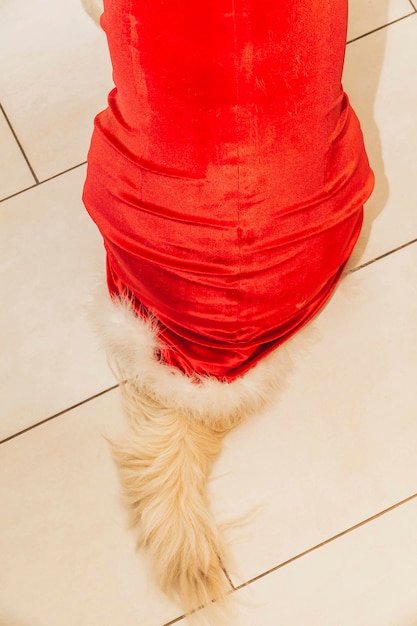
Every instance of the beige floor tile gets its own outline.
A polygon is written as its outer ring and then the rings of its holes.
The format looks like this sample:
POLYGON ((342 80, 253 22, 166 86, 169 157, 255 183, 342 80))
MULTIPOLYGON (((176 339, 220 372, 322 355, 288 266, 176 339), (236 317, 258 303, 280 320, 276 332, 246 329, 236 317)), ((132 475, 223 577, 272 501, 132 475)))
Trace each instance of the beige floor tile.
POLYGON ((413 8, 408 0, 349 0, 349 18, 348 41, 361 36, 389 23, 413 12, 413 8))
POLYGON ((1 344, 0 359, 0 440, 36 422, 46 418, 113 385, 114 381, 108 369, 105 356, 99 347, 87 315, 85 304, 91 296, 99 275, 104 275, 104 255, 100 237, 82 205, 80 197, 85 171, 84 166, 1 203, 0 256, 0 280, 3 302, 0 312, 1 344))
POLYGON ((1 4, 0 9, 1 36, 0 41, 0 92, 3 106, 10 116, 11 122, 39 179, 43 180, 85 161, 94 115, 105 106, 107 93, 111 86, 111 74, 104 34, 95 26, 83 10, 79 0, 15 0, 1 4))
POLYGON ((0 111, 0 200, 20 191, 36 183, 17 143, 1 110, 0 111))
POLYGON ((413 500, 352 532, 253 583, 236 594, 236 618, 230 623, 236 626, 379 626, 415 626, 417 622, 417 588, 415 584, 415 574, 417 566, 417 501, 413 500))
POLYGON ((344 79, 345 88, 349 94, 363 126, 370 159, 376 175, 376 190, 367 205, 366 219, 361 239, 353 258, 353 263, 363 263, 403 244, 417 237, 417 213, 414 200, 417 196, 417 181, 414 155, 417 142, 417 126, 414 113, 417 109, 417 82, 411 78, 414 74, 417 55, 417 14, 358 41, 348 45, 344 79))
MULTIPOLYGON (((285 561, 406 498, 416 492, 417 458, 417 324, 417 244, 390 256, 352 275, 315 322, 318 335, 304 353, 293 352, 295 367, 279 400, 261 415, 252 418, 227 437, 224 451, 215 468, 211 489, 213 504, 218 520, 225 521, 236 519, 255 508, 255 516, 246 526, 230 533, 234 581, 245 581, 285 561)), ((303 335, 299 334, 297 343, 303 346, 303 335)))
MULTIPOLYGON (((247 526, 230 532, 234 582, 238 583, 259 575, 416 492, 417 464, 417 353, 417 245, 413 245, 352 275, 317 320, 318 337, 305 352, 294 353, 295 368, 279 401, 229 435, 209 486, 218 520, 230 520, 258 507, 247 526)), ((126 528, 114 468, 101 433, 122 425, 117 393, 109 393, 0 446, 0 626, 143 626, 160 626, 180 613, 151 583, 145 556, 134 554, 133 537, 126 528)), ((0 204, 0 283, 8 305, 0 308, 1 339, 0 366, 0 441, 114 384, 83 307, 104 265, 101 240, 79 200, 84 173, 82 167, 0 204)), ((78 1, 16 0, 0 4, 0 98, 39 178, 46 179, 85 160, 94 114, 103 107, 111 81, 104 36, 85 16, 78 1)), ((417 593, 415 589, 417 509, 414 500, 256 582, 237 594, 244 604, 233 626, 284 624, 288 626, 417 626, 417 593)), ((378 185, 368 204, 364 231, 351 265, 361 264, 417 238, 415 157, 417 88, 413 77, 417 55, 417 16, 413 16, 348 45, 344 83, 361 120, 378 185)), ((349 38, 354 38, 411 12, 409 0, 351 0, 349 38)), ((0 116, 1 167, 0 198, 18 191, 34 182, 4 119, 0 116)))
POLYGON ((102 435, 121 431, 123 421, 117 392, 110 392, 0 446, 0 551, 1 557, 0 580, 0 625, 8 626, 159 626, 181 614, 180 610, 163 596, 150 580, 148 565, 143 555, 135 551, 135 537, 127 528, 127 517, 120 503, 119 487, 109 448, 102 435))

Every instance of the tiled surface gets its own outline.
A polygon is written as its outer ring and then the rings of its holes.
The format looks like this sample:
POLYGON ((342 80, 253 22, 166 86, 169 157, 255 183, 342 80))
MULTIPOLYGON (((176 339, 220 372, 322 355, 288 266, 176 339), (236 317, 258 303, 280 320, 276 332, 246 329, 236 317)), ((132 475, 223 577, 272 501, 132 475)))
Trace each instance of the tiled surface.
POLYGON ((3 330, 2 347, 0 354, 0 440, 35 423, 75 404, 114 384, 104 356, 99 348, 88 318, 88 301, 102 271, 104 257, 101 239, 82 206, 80 197, 86 168, 81 167, 0 203, 0 251, 1 256, 0 279, 7 306, 0 307, 0 326, 3 330))
POLYGON ((6 198, 19 191, 24 187, 28 187, 34 184, 35 180, 28 166, 2 111, 0 109, 0 144, 1 148, 0 155, 0 199, 6 198))
POLYGON ((354 39, 401 18, 410 14, 415 10, 409 0, 349 0, 349 16, 348 41, 354 39))
POLYGON ((18 0, 0 3, 0 100, 7 114, 39 180, 44 180, 85 161, 94 115, 106 105, 106 93, 111 86, 111 73, 104 35, 86 16, 78 0, 18 0))
POLYGON ((417 589, 415 583, 417 560, 415 536, 417 525, 417 500, 414 499, 311 553, 256 581, 236 594, 238 603, 235 619, 230 622, 242 626, 313 625, 324 626, 415 626, 417 622, 417 589))
MULTIPOLYGON (((244 527, 230 531, 232 579, 236 584, 263 576, 235 594, 240 603, 230 626, 269 625, 301 626, 417 626, 417 595, 414 577, 417 558, 416 503, 415 499, 324 545, 319 545, 417 493, 417 273, 417 247, 414 243, 353 273, 317 320, 318 337, 307 341, 307 351, 294 354, 295 368, 278 403, 229 435, 209 487, 218 520, 230 520, 256 508, 244 527), (265 572, 317 546, 315 550, 269 573, 265 572)), ((103 253, 99 236, 83 210, 80 198, 86 152, 94 114, 104 105, 111 79, 103 33, 89 22, 76 0, 16 0, 0 3, 0 101, 38 179, 49 181, 23 192, 35 182, 12 133, 0 115, 0 198, 17 194, 0 203, 1 350, 0 355, 0 440, 5 439, 109 388, 114 383, 86 316, 84 305, 102 271, 103 253)), ((114 469, 102 433, 123 427, 116 391, 102 395, 0 444, 0 626, 108 626, 162 626, 181 613, 158 592, 150 579, 145 554, 136 554, 120 503, 114 469)), ((360 118, 377 180, 376 192, 368 204, 364 233, 351 265, 358 266, 412 242, 417 236, 415 163, 417 92, 415 79, 417 18, 410 0, 351 0, 349 38, 363 37, 348 45, 344 82, 360 118), (381 26, 405 18, 373 33, 381 26)))
POLYGON ((344 77, 344 83, 363 126, 370 160, 376 174, 376 189, 367 206, 366 219, 359 245, 353 256, 352 263, 364 263, 417 237, 417 213, 416 209, 417 183, 414 154, 417 143, 417 126, 415 122, 414 112, 417 108, 417 82, 412 78, 417 58, 417 13, 405 19, 348 45, 344 77))
POLYGON ((5 626, 98 626, 133 625, 159 626, 178 615, 178 609, 169 603, 148 579, 146 559, 136 554, 133 535, 128 532, 126 516, 119 502, 118 482, 104 434, 121 430, 123 421, 117 393, 113 391, 17 438, 2 445, 0 451, 0 475, 1 515, 0 550, 2 561, 0 572, 0 625, 5 626))
POLYGON ((237 574, 234 582, 250 579, 407 497, 417 491, 417 393, 416 384, 417 362, 417 243, 350 275, 315 323, 318 336, 304 355, 294 352, 295 368, 278 402, 267 411, 230 434, 214 474, 223 478, 213 482, 215 505, 220 519, 239 517, 252 506, 260 506, 253 523, 231 535, 237 542, 232 551, 237 574))

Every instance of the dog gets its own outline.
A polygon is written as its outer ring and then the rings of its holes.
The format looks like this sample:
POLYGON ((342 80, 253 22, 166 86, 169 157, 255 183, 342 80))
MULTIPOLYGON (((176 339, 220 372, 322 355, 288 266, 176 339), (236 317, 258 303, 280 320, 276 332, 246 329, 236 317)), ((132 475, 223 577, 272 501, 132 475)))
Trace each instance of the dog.
MULTIPOLYGON (((347 18, 347 0, 312 7, 307 0, 297 0, 288 6, 261 0, 238 3, 228 0, 206 6, 177 0, 157 6, 150 0, 105 0, 103 22, 109 45, 116 87, 109 96, 109 107, 96 118, 83 197, 86 208, 103 235, 107 254, 107 284, 110 294, 96 303, 96 322, 119 383, 130 426, 125 440, 113 443, 113 453, 139 545, 147 546, 157 581, 166 594, 179 600, 188 615, 199 606, 224 603, 230 587, 226 575, 227 547, 211 513, 206 494, 207 481, 225 435, 247 417, 260 411, 275 395, 288 368, 282 345, 314 317, 334 291, 360 233, 364 204, 372 191, 373 177, 365 152, 360 125, 341 86, 347 18)), ((99 1, 83 0, 84 8, 97 21, 103 9, 99 1)))

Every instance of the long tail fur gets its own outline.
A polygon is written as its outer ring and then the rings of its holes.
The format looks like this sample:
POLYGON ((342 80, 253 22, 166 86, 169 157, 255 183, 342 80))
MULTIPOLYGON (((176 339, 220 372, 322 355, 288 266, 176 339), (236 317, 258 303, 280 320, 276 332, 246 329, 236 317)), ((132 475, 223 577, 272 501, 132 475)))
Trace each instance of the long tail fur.
POLYGON ((213 462, 220 451, 223 437, 240 419, 224 424, 217 422, 208 424, 163 405, 145 392, 137 389, 134 383, 128 382, 121 385, 125 409, 130 418, 130 431, 123 442, 113 444, 113 455, 118 466, 124 494, 130 510, 132 524, 137 530, 139 537, 138 545, 145 545, 150 555, 156 581, 167 595, 177 598, 187 613, 214 600, 222 602, 230 589, 224 572, 225 550, 221 536, 208 507, 206 492, 206 485, 213 462))

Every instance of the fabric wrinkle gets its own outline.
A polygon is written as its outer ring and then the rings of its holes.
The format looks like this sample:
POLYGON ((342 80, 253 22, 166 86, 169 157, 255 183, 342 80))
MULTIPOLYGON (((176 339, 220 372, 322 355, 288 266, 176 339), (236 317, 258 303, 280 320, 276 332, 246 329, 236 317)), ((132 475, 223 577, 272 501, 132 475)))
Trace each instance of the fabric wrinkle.
POLYGON ((160 325, 167 363, 188 373, 207 374, 233 381, 301 328, 320 310, 334 289, 358 237, 362 223, 363 207, 373 188, 373 175, 367 159, 360 124, 341 85, 347 26, 346 0, 309 2, 271 3, 267 0, 215 0, 208 5, 170 0, 161 10, 150 0, 106 0, 104 16, 115 81, 108 108, 97 117, 88 159, 88 173, 83 195, 86 207, 104 237, 108 256, 108 287, 112 294, 129 292, 139 311, 150 311, 160 325))

